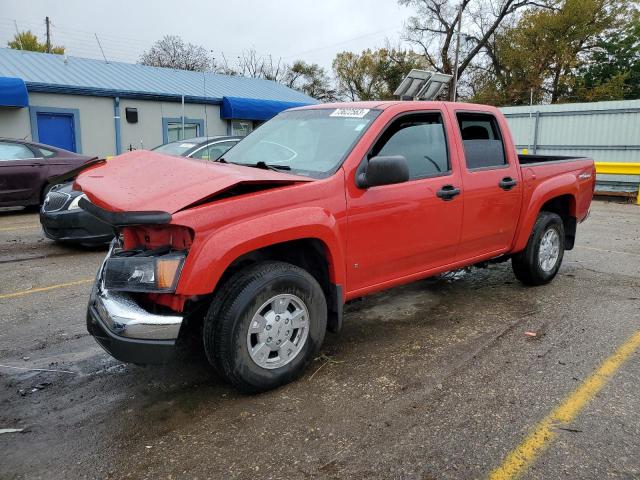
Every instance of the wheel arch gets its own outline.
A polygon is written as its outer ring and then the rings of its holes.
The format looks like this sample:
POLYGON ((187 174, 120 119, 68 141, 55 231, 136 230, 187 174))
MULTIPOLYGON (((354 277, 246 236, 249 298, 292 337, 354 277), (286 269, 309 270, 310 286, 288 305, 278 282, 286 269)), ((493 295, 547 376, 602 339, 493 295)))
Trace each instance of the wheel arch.
POLYGON ((319 283, 325 293, 330 314, 329 321, 330 330, 338 331, 342 321, 342 306, 344 302, 344 287, 346 278, 343 245, 337 220, 326 210, 312 207, 298 209, 231 225, 200 239, 197 234, 178 286, 177 293, 190 296, 209 295, 215 293, 226 280, 240 269, 262 260, 277 260, 287 262, 307 270, 319 283))
POLYGON ((539 185, 534 192, 527 207, 525 216, 514 244, 513 253, 523 250, 526 246, 537 218, 542 211, 547 211, 558 214, 563 221, 565 232, 565 250, 571 250, 574 246, 577 222, 577 202, 578 188, 573 175, 567 174, 552 178, 539 185))

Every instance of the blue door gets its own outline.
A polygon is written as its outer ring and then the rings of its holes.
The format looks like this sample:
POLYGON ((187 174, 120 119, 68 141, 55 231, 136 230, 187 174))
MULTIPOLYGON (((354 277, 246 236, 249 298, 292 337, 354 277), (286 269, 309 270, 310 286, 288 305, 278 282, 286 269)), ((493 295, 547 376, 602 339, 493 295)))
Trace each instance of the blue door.
POLYGON ((75 139, 74 116, 70 114, 42 112, 37 112, 37 122, 39 142, 72 151, 77 152, 75 139))

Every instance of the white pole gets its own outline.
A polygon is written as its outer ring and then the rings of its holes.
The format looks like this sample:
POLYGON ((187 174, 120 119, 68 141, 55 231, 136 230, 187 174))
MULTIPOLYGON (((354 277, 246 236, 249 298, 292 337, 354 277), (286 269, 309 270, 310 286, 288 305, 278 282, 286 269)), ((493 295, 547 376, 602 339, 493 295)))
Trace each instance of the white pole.
POLYGON ((185 110, 184 99, 184 95, 182 95, 181 98, 181 102, 182 110, 181 117, 182 137, 181 139, 184 140, 185 138, 185 113, 184 108, 185 110))
POLYGON ((459 57, 460 44, 462 21, 463 4, 461 1, 460 8, 458 18, 458 29, 456 42, 455 59, 454 73, 453 78, 451 98, 453 102, 457 102, 457 89, 458 79, 459 57))
POLYGON ((529 140, 528 148, 528 152, 530 152, 532 143, 532 139, 534 134, 533 115, 532 117, 533 109, 533 89, 531 89, 530 92, 530 108, 529 113, 531 132, 529 140))

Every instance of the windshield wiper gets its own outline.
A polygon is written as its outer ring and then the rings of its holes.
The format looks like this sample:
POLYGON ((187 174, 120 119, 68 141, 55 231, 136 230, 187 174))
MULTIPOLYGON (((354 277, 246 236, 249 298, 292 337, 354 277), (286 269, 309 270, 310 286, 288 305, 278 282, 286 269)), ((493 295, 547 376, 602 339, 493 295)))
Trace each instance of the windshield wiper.
POLYGON ((266 169, 275 171, 286 170, 291 170, 291 167, 286 165, 280 165, 268 164, 264 161, 260 161, 255 164, 250 166, 254 166, 258 168, 266 169))

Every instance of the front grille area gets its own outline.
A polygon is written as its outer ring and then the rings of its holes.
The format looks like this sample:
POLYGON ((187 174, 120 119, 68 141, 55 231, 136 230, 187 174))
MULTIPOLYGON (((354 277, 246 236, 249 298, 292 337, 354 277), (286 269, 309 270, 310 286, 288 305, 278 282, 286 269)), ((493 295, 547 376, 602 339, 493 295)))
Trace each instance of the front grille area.
POLYGON ((46 212, 51 212, 59 210, 62 208, 70 197, 68 194, 56 191, 52 191, 48 193, 43 206, 43 210, 46 212))

